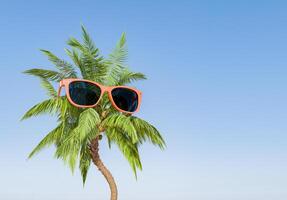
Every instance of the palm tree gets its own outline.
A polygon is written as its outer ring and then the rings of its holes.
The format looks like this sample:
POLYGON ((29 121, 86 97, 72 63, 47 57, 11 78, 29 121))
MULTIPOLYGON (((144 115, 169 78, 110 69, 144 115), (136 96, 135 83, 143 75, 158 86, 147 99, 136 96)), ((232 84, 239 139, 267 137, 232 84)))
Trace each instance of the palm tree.
POLYGON ((125 34, 122 34, 121 38, 112 52, 107 58, 100 56, 99 51, 83 26, 82 27, 82 42, 74 38, 70 38, 67 42, 70 48, 65 50, 67 54, 73 62, 73 64, 59 58, 48 50, 41 50, 55 66, 55 70, 42 69, 36 68, 23 72, 40 78, 42 87, 47 91, 48 99, 37 104, 27 111, 23 117, 22 120, 43 114, 50 114, 57 117, 57 126, 45 136, 29 155, 29 159, 44 148, 55 144, 55 157, 64 161, 70 168, 73 173, 78 163, 84 186, 91 162, 94 163, 105 178, 109 185, 111 193, 111 200, 117 200, 117 187, 114 179, 111 173, 105 166, 100 158, 99 151, 99 142, 104 135, 107 139, 109 147, 113 144, 117 145, 120 150, 129 163, 136 177, 137 175, 137 169, 142 169, 138 148, 143 142, 148 141, 162 149, 165 147, 165 143, 159 132, 153 125, 138 117, 122 113, 113 108, 106 95, 102 98, 100 102, 96 107, 83 109, 72 106, 68 101, 66 96, 58 97, 53 84, 65 78, 81 78, 99 82, 104 85, 124 85, 129 84, 134 81, 146 79, 144 74, 130 71, 126 64, 127 52, 125 34))

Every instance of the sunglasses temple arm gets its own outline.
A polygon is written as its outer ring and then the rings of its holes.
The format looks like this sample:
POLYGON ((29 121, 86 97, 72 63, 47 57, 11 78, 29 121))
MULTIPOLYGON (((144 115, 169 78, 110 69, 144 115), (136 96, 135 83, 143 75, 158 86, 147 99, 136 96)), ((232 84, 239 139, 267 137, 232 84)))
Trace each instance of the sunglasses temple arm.
POLYGON ((58 98, 61 94, 61 90, 64 85, 63 84, 61 80, 60 83, 58 91, 58 98))
POLYGON ((58 95, 56 96, 60 97, 61 93, 61 90, 63 86, 60 86, 58 90, 58 95))

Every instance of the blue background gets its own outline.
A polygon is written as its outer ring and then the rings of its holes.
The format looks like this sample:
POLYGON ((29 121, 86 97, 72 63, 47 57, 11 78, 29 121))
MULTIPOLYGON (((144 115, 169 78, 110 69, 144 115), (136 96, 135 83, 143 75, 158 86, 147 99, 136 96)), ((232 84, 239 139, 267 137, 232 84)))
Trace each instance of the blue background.
POLYGON ((52 200, 108 199, 109 192, 107 184, 96 168, 92 166, 84 189, 78 171, 73 175, 63 163, 53 158, 53 148, 45 150, 31 160, 26 160, 28 154, 46 133, 56 125, 55 119, 48 116, 43 116, 23 122, 18 121, 26 110, 36 103, 46 98, 45 93, 39 85, 38 79, 21 74, 24 70, 35 67, 48 68, 52 66, 38 50, 42 48, 47 49, 62 57, 67 58, 64 53, 65 43, 70 36, 80 37, 80 24, 84 24, 100 49, 103 55, 107 55, 113 48, 121 33, 126 31, 129 50, 129 64, 133 70, 143 72, 148 76, 148 80, 135 85, 143 91, 143 102, 139 116, 154 124, 161 131, 167 142, 167 149, 162 151, 148 144, 144 145, 141 150, 143 167, 137 182, 129 166, 115 146, 110 151, 105 141, 101 144, 102 159, 113 174, 118 184, 120 200, 172 200, 176 199, 213 200, 283 200, 287 199, 287 158, 287 95, 286 91, 287 81, 287 1, 139 1, 11 1, 1 1, 0 10, 0 67, 1 71, 0 126, 0 200, 52 200))

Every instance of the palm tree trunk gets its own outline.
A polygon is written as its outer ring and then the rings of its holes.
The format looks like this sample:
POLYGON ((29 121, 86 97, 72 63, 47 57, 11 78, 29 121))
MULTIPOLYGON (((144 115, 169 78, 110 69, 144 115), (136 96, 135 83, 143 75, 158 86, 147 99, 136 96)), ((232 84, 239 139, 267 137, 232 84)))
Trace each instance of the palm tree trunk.
POLYGON ((111 193, 111 200, 117 200, 117 194, 118 196, 117 187, 115 181, 112 175, 108 169, 105 166, 101 160, 99 154, 99 136, 97 137, 91 141, 90 150, 91 155, 93 163, 96 165, 99 170, 103 175, 107 181, 109 185, 111 193))

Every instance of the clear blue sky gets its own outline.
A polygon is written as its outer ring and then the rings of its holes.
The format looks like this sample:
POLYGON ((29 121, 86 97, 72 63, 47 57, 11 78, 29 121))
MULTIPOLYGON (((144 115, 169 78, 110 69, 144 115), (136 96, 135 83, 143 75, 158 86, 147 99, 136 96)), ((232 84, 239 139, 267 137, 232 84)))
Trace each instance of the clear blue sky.
POLYGON ((82 187, 81 179, 78 172, 73 176, 65 165, 60 161, 53 159, 53 148, 45 150, 32 160, 26 162, 26 157, 31 150, 48 131, 55 126, 55 119, 45 116, 23 122, 18 122, 24 112, 34 104, 46 98, 45 94, 36 78, 25 76, 20 72, 33 67, 52 67, 38 49, 44 48, 64 57, 65 41, 71 36, 80 36, 80 24, 85 25, 103 54, 107 55, 111 50, 123 31, 127 33, 129 52, 129 64, 133 70, 146 73, 149 80, 135 84, 144 92, 142 109, 138 115, 156 125, 166 139, 168 147, 164 152, 145 144, 141 150, 142 154, 143 170, 136 182, 127 163, 116 148, 108 149, 104 142, 101 146, 102 158, 113 173, 119 187, 120 200, 192 200, 287 200, 287 95, 286 91, 287 81, 287 1, 249 1, 67 1, 10 1, 2 2, 0 8, 0 67, 1 71, 0 126, 0 199, 17 200, 108 199, 109 191, 104 179, 95 168, 91 168, 86 187, 82 187))

